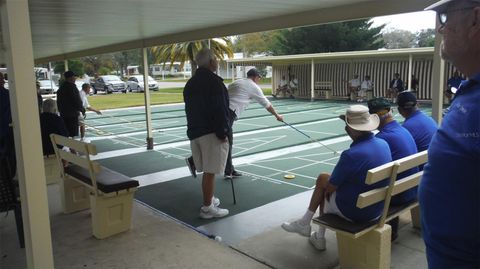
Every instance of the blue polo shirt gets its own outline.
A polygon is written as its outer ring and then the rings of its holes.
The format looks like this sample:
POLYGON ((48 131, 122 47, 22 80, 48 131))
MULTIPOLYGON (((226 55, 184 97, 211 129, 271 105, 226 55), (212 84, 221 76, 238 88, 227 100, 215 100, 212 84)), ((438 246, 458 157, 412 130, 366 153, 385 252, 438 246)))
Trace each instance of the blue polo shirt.
POLYGON ((444 265, 439 265, 437 257, 441 257, 463 263, 463 267, 454 268, 480 268, 480 73, 469 80, 463 82, 452 103, 449 111, 445 116, 438 131, 433 137, 429 150, 429 160, 424 169, 424 173, 419 188, 419 199, 421 210, 423 236, 428 250, 436 254, 428 257, 431 268, 448 268, 444 265))
POLYGON ((428 149, 429 145, 434 134, 437 130, 437 125, 435 121, 420 110, 417 110, 408 117, 402 125, 406 129, 410 132, 415 142, 418 152, 420 152, 428 149))
POLYGON ((337 187, 335 201, 341 213, 346 217, 356 222, 365 222, 376 218, 381 214, 383 207, 383 203, 378 203, 362 209, 356 208, 357 199, 359 194, 370 190, 376 188, 388 185, 388 181, 385 180, 372 185, 365 184, 365 180, 368 170, 387 163, 391 161, 390 149, 385 141, 374 137, 372 133, 352 143, 348 150, 343 151, 338 162, 333 171, 329 181, 333 185, 337 187))
MULTIPOLYGON (((417 148, 414 140, 412 136, 407 129, 403 128, 397 121, 393 120, 382 127, 380 131, 375 136, 386 141, 390 147, 392 160, 397 160, 408 156, 417 153, 417 148)), ((417 198, 417 188, 413 188, 397 195, 393 196, 391 201, 392 205, 399 205, 410 202, 417 198)), ((418 167, 414 167, 401 173, 397 176, 397 180, 418 172, 418 167)))

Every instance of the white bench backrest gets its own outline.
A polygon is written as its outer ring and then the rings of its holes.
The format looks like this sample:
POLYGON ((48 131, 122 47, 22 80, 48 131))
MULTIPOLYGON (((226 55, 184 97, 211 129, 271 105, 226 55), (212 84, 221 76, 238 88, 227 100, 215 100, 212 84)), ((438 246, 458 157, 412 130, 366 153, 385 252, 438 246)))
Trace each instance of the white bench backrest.
POLYGON ((399 180, 396 180, 399 173, 424 164, 428 161, 428 153, 427 150, 422 152, 402 158, 375 168, 368 171, 365 183, 370 185, 381 181, 390 177, 389 185, 385 187, 374 189, 359 195, 357 201, 357 208, 363 208, 385 200, 384 208, 379 226, 383 226, 390 204, 391 196, 401 193, 418 185, 423 174, 423 170, 399 180))
POLYGON ((86 169, 89 171, 92 184, 92 186, 96 191, 97 187, 96 178, 95 174, 101 172, 101 166, 97 162, 90 160, 90 155, 96 155, 97 153, 96 146, 90 143, 86 143, 62 136, 55 134, 51 134, 50 137, 52 144, 54 148, 59 167, 60 167, 62 177, 64 177, 65 173, 63 164, 62 160, 65 160, 73 164, 77 165, 86 169), (76 151, 79 155, 58 148, 57 145, 67 147, 76 151))

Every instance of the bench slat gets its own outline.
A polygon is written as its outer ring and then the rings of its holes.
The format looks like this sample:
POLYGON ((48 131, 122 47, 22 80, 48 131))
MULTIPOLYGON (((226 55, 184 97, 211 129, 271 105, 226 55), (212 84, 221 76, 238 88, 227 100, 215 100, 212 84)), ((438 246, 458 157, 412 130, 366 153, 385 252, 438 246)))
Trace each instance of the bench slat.
POLYGON ((398 173, 400 173, 407 170, 425 163, 428 161, 428 154, 426 150, 422 152, 418 153, 394 161, 375 168, 368 171, 365 183, 371 185, 390 177, 394 163, 399 163, 400 165, 398 169, 398 173))
MULTIPOLYGON (((357 238, 378 227, 378 220, 369 222, 365 222, 361 223, 349 221, 337 215, 333 214, 325 214, 313 219, 313 222, 317 224, 325 227, 336 232, 355 238, 357 238)), ((418 206, 418 201, 411 201, 413 202, 403 205, 390 207, 388 213, 386 220, 388 221, 392 219, 417 206, 418 206)))
POLYGON ((86 143, 58 135, 54 134, 51 134, 52 139, 54 139, 55 143, 58 145, 65 146, 75 150, 76 151, 85 154, 96 155, 97 153, 96 147, 95 145, 90 143, 86 143), (84 148, 87 147, 88 149, 84 148))
POLYGON ((69 162, 80 166, 86 169, 91 169, 89 168, 90 164, 91 164, 95 173, 97 173, 101 171, 101 166, 97 163, 93 161, 89 161, 85 158, 76 155, 66 151, 60 150, 58 150, 61 159, 63 159, 69 162))
MULTIPOLYGON (((384 200, 386 196, 388 187, 387 185, 386 187, 374 189, 364 193, 360 194, 357 200, 357 208, 364 208, 384 200)), ((421 178, 423 174, 423 171, 421 171, 401 179, 397 180, 394 185, 392 192, 392 196, 396 195, 414 187, 418 185, 421 178)))

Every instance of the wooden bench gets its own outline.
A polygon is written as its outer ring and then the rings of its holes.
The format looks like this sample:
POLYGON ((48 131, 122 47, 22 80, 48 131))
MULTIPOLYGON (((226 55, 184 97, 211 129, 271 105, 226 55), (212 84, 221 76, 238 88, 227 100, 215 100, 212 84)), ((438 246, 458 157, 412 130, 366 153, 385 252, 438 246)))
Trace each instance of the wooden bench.
POLYGON ((331 94, 333 87, 333 83, 330 81, 316 81, 314 84, 314 91, 317 96, 317 97, 324 96, 325 99, 331 99, 332 94, 331 94))
POLYGON ((57 161, 60 168, 61 179, 61 190, 63 210, 65 213, 69 213, 91 208, 93 233, 96 238, 102 239, 121 232, 129 230, 131 225, 133 198, 134 193, 139 185, 138 181, 129 178, 123 175, 109 169, 101 166, 96 162, 90 159, 90 155, 96 155, 97 153, 95 145, 78 141, 58 135, 54 134, 49 135, 54 146, 57 161), (76 151, 76 154, 59 149, 56 145, 67 147, 76 151), (62 160, 68 161, 69 165, 65 167, 62 164, 62 160))
POLYGON ((425 151, 403 158, 375 168, 368 171, 365 183, 371 185, 390 177, 388 186, 375 189, 359 194, 357 201, 357 208, 363 208, 384 201, 384 206, 382 214, 379 220, 366 223, 354 223, 346 220, 334 214, 325 214, 314 219, 313 222, 336 232, 338 247, 340 266, 342 268, 369 269, 382 268, 390 268, 391 248, 391 226, 384 224, 388 221, 410 210, 412 217, 413 227, 420 228, 420 214, 417 200, 401 206, 390 206, 391 197, 417 186, 424 171, 418 172, 402 179, 396 180, 398 174, 409 169, 426 163, 428 158, 427 151, 425 151))

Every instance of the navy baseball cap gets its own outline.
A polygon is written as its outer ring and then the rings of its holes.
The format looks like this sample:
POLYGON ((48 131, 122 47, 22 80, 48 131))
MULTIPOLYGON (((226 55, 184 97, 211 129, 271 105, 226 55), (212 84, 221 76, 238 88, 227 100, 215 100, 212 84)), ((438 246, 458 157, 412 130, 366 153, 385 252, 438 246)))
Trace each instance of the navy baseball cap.
MULTIPOLYGON (((434 4, 431 5, 424 9, 427 10, 432 10, 438 12, 445 12, 447 9, 449 4, 454 2, 456 0, 441 0, 443 1, 439 1, 434 4)), ((479 3, 480 5, 480 0, 469 0, 472 2, 479 3)))
POLYGON ((64 73, 64 77, 67 78, 78 76, 72 71, 67 71, 64 73))
POLYGON ((398 107, 404 108, 406 109, 414 107, 417 103, 417 100, 414 94, 411 92, 405 91, 407 92, 403 92, 398 95, 397 100, 398 107))
POLYGON ((250 69, 247 73, 247 77, 254 77, 259 76, 257 77, 262 77, 260 73, 256 68, 254 68, 250 69))

